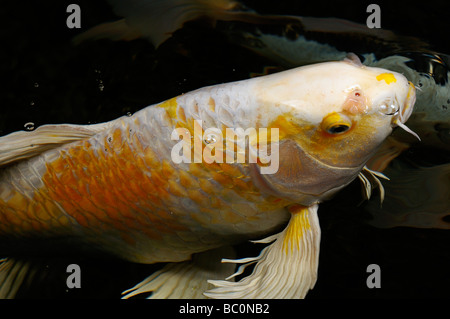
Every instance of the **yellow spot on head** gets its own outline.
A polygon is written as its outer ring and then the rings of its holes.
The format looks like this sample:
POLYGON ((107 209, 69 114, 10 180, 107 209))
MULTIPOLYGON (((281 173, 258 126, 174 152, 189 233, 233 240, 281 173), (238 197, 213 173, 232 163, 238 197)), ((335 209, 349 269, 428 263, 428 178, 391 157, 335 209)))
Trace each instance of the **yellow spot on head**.
POLYGON ((393 81, 395 84, 396 80, 395 76, 391 73, 381 73, 383 74, 379 74, 376 78, 378 81, 382 81, 383 80, 388 84, 392 83, 393 81))

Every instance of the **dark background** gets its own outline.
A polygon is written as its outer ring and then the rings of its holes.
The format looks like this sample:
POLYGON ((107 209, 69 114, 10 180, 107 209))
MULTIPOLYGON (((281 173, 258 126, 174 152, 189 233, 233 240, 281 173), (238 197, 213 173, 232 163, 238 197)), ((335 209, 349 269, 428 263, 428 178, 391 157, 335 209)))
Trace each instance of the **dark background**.
MULTIPOLYGON (((51 123, 98 123, 110 120, 190 90, 208 85, 248 78, 253 73, 262 73, 267 66, 274 66, 272 62, 245 49, 227 42, 224 36, 201 24, 191 24, 177 33, 156 51, 148 41, 116 42, 103 40, 72 46, 71 39, 77 34, 95 25, 118 19, 105 1, 73 1, 49 0, 45 1, 11 1, 0 4, 0 19, 6 27, 1 28, 0 71, 2 82, 0 86, 0 135, 24 129, 24 123, 31 122, 36 126, 51 123), (66 28, 66 8, 71 2, 81 6, 82 30, 66 28)), ((445 230, 407 228, 377 229, 366 224, 367 217, 358 205, 362 201, 360 186, 356 181, 334 199, 319 206, 322 235, 318 282, 307 298, 449 298, 450 232, 445 230), (381 289, 368 289, 366 285, 366 267, 373 262, 381 267, 381 289)), ((129 288, 149 275, 151 267, 114 260, 79 257, 49 261, 42 266, 43 279, 19 295, 23 298, 119 298, 122 290, 129 288), (65 267, 71 263, 80 264, 82 271, 82 289, 67 290, 65 286, 65 267)), ((430 49, 443 53, 450 53, 448 34, 450 30, 449 7, 447 1, 376 1, 381 8, 381 27, 401 34, 418 37, 430 44, 430 49)), ((341 18, 364 24, 368 15, 366 8, 372 1, 267 1, 250 0, 242 2, 259 13, 341 18)), ((253 256, 260 251, 251 245, 243 245, 240 249, 253 256)))

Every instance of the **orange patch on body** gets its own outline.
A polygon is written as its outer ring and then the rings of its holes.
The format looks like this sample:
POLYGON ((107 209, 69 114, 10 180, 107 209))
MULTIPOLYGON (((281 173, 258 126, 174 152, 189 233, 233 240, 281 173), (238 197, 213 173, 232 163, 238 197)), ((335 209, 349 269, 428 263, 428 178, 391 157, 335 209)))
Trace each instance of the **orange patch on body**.
MULTIPOLYGON (((76 143, 66 151, 61 151, 60 157, 56 160, 47 164, 47 171, 42 178, 50 199, 60 204, 64 211, 82 226, 93 230, 102 229, 107 225, 124 234, 122 238, 128 243, 133 242, 133 238, 125 233, 132 228, 140 227, 150 238, 159 238, 161 232, 168 233, 172 232, 171 224, 177 229, 184 228, 176 222, 175 216, 166 213, 163 219, 157 214, 165 210, 161 205, 161 200, 167 199, 171 196, 187 196, 185 189, 172 178, 175 173, 174 168, 167 162, 160 163, 152 149, 145 149, 144 153, 137 154, 135 150, 131 149, 120 129, 116 129, 104 139, 104 145, 94 150, 90 144, 84 142, 76 143), (137 217, 145 214, 146 218, 137 217), (143 173, 149 171, 148 177, 143 173), (148 224, 142 224, 146 219, 148 224)), ((51 216, 46 210, 38 212, 41 220, 47 220, 51 216)), ((52 210, 58 210, 54 204, 52 210)))
POLYGON ((200 205, 204 204, 205 203, 209 201, 208 197, 199 190, 197 189, 188 189, 187 192, 188 197, 193 201, 200 205))
MULTIPOLYGON (((267 206, 264 202, 255 207, 242 203, 232 202, 236 199, 253 201, 264 200, 258 189, 247 179, 236 165, 224 163, 190 163, 188 171, 184 171, 169 161, 161 161, 158 153, 141 141, 138 132, 131 134, 127 128, 116 128, 103 138, 96 147, 87 140, 69 144, 61 150, 57 159, 46 164, 47 169, 42 178, 45 187, 35 191, 33 202, 21 195, 12 201, 0 204, 17 209, 21 213, 0 215, 0 221, 6 220, 20 227, 26 223, 38 231, 47 227, 56 221, 63 227, 69 228, 75 221, 81 226, 91 230, 93 234, 109 231, 120 236, 126 243, 134 244, 133 229, 139 229, 138 233, 154 239, 160 239, 166 234, 174 234, 178 231, 189 231, 179 217, 188 214, 200 223, 221 223, 232 224, 239 223, 260 213, 258 208, 267 209, 284 203, 273 203, 267 206), (199 206, 199 211, 194 213, 185 211, 180 206, 180 198, 188 198, 199 206)), ((176 99, 171 99, 157 106, 165 109, 169 117, 178 121, 176 125, 187 126, 184 112, 177 112, 176 99)), ((297 128, 290 124, 288 119, 280 118, 279 123, 283 128, 280 134, 286 136, 296 132, 297 128)), ((193 122, 191 128, 193 134, 193 122)))

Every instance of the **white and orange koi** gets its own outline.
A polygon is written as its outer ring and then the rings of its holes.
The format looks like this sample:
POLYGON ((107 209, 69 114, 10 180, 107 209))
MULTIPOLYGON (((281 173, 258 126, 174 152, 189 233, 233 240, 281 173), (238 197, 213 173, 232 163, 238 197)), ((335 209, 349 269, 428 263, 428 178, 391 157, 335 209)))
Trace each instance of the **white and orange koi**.
MULTIPOLYGON (((353 58, 342 61, 317 64, 242 81, 206 87, 145 108, 131 116, 125 116, 107 123, 92 125, 45 125, 31 132, 16 132, 0 138, 0 239, 12 243, 19 238, 60 238, 65 236, 130 261, 142 263, 169 262, 167 266, 130 291, 127 297, 145 291, 154 291, 153 297, 272 298, 303 298, 316 282, 320 237, 320 229, 317 213, 319 203, 331 197, 361 174, 366 162, 397 124, 403 126, 411 113, 415 98, 415 89, 403 75, 383 69, 366 67, 353 58), (269 135, 266 140, 277 145, 279 157, 276 173, 262 174, 263 162, 174 162, 170 154, 179 141, 171 139, 176 128, 186 130, 192 138, 201 141, 202 152, 207 146, 204 133, 208 128, 214 128, 225 134, 227 128, 278 129, 278 140, 269 135), (198 264, 202 261, 211 262, 210 254, 217 256, 222 247, 268 235, 272 236, 256 242, 270 243, 258 257, 235 260, 226 259, 206 269, 198 264), (253 273, 238 282, 233 281, 234 276, 251 263, 256 263, 253 273), (221 280, 232 271, 233 263, 243 263, 236 274, 221 280), (275 231, 287 223, 285 230, 273 236, 275 231), (194 127, 200 119, 203 128, 194 127)), ((249 136, 246 147, 255 154, 259 154, 261 141, 249 136)), ((193 159, 196 151, 194 146, 189 149, 193 159)))

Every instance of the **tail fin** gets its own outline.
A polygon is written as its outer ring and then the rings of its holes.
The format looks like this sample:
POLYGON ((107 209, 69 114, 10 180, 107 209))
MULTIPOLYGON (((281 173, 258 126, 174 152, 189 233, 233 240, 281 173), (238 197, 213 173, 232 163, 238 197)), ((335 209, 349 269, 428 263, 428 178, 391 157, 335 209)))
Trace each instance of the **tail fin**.
POLYGON ((19 289, 25 281, 30 281, 33 277, 34 273, 29 263, 25 261, 8 258, 3 258, 5 259, 0 259, 0 299, 11 299, 15 298, 19 289))

